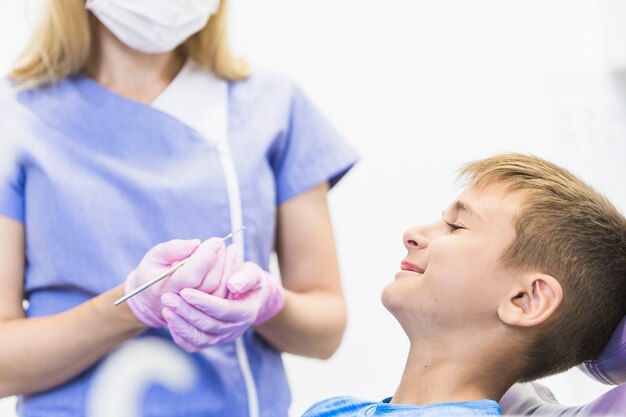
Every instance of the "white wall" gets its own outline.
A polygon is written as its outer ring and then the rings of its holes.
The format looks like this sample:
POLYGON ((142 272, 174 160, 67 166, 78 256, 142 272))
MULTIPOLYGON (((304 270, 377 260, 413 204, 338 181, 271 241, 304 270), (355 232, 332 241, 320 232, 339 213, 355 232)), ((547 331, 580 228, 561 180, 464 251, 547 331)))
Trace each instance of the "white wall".
MULTIPOLYGON (((386 0, 313 0, 232 0, 232 44, 255 66, 288 74, 296 80, 362 155, 357 168, 331 193, 331 204, 350 316, 350 321, 342 347, 330 361, 285 357, 293 390, 292 416, 299 416, 311 403, 330 396, 348 394, 377 400, 393 394, 404 364, 407 341, 399 326, 379 302, 380 291, 394 276, 404 255, 401 236, 406 227, 435 219, 459 190, 454 184, 454 170, 463 162, 505 151, 531 152, 565 165, 596 186, 626 212, 626 120, 624 80, 615 70, 626 61, 622 22, 626 20, 626 11, 619 0, 386 0)), ((22 10, 31 1, 7 0, 0 2, 0 71, 5 72, 11 59, 23 44, 29 29, 22 10)), ((565 404, 585 403, 607 389, 575 371, 545 381, 565 404)), ((0 415, 7 415, 8 400, 1 400, 0 415)))

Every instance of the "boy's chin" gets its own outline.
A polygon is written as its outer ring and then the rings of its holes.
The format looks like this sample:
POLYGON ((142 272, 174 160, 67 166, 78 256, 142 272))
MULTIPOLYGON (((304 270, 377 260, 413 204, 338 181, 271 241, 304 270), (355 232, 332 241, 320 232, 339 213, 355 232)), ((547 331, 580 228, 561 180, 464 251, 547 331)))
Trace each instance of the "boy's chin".
POLYGON ((383 289, 381 293, 381 301, 384 307, 397 319, 396 313, 400 312, 401 305, 401 301, 398 293, 394 290, 393 281, 383 289))

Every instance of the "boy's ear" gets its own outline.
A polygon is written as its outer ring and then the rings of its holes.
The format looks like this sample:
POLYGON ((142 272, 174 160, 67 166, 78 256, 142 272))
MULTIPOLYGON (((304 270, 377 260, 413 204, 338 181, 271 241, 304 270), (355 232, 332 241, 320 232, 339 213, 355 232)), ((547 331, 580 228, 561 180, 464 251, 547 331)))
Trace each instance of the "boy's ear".
POLYGON ((526 327, 534 326, 542 323, 550 317, 562 302, 563 296, 563 291, 559 282, 553 277, 549 275, 540 273, 529 273, 524 275, 516 285, 516 288, 510 292, 500 305, 498 309, 498 315, 501 321, 508 325, 526 327))

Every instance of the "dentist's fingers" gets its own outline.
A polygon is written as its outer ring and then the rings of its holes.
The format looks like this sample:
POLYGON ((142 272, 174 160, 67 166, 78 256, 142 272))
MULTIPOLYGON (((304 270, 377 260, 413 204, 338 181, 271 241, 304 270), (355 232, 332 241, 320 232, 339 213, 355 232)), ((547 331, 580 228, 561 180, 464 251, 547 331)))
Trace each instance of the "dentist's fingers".
POLYGON ((172 311, 182 318, 188 323, 194 326, 205 333, 216 334, 221 334, 235 329, 241 326, 241 324, 232 322, 219 320, 201 311, 189 304, 177 294, 171 293, 166 293, 161 298, 162 302, 172 311))
POLYGON ((214 266, 218 266, 219 270, 220 258, 224 249, 224 245, 221 239, 217 238, 212 238, 205 241, 201 244, 197 248, 182 267, 175 271, 170 278, 172 288, 177 289, 181 289, 189 287, 196 288, 202 284, 206 275, 212 270, 214 266))
POLYGON ((189 332, 188 324, 185 324, 183 319, 181 318, 168 308, 166 307, 162 309, 162 314, 170 331, 171 336, 176 344, 188 352, 195 352, 200 351, 203 347, 209 345, 201 345, 195 344, 182 335, 182 331, 189 332))
POLYGON ((189 352, 197 352, 207 347, 216 345, 224 342, 233 340, 245 331, 246 327, 239 326, 229 331, 225 331, 218 334, 204 333, 167 307, 165 307, 162 312, 175 343, 184 349, 189 352))
POLYGON ((227 289, 234 297, 232 298, 238 298, 238 296, 259 288, 262 283, 262 276, 260 273, 260 269, 255 263, 247 262, 241 266, 241 268, 230 277, 227 282, 227 289))
POLYGON ((190 288, 186 288, 179 293, 183 299, 188 303, 204 313, 213 317, 219 320, 239 322, 253 322, 259 310, 261 301, 259 297, 254 297, 254 293, 250 293, 250 296, 243 299, 226 299, 218 297, 190 288))
POLYGON ((176 239, 161 243, 152 248, 151 252, 148 252, 155 262, 161 263, 165 266, 169 266, 174 262, 179 261, 188 257, 194 253, 200 244, 200 239, 195 239, 185 240, 179 239, 176 239))
POLYGON ((227 297, 227 287, 226 287, 228 278, 236 271, 237 266, 238 254, 238 250, 236 245, 232 244, 226 247, 223 262, 223 268, 218 278, 210 278, 219 283, 217 287, 214 291, 203 291, 205 292, 223 298, 227 297))
MULTIPOLYGON (((181 261, 195 253, 200 243, 198 239, 185 240, 177 239, 155 245, 147 251, 137 267, 127 275, 124 286, 125 295, 147 283, 157 275, 167 270, 174 262, 181 261)), ((156 328, 162 327, 166 323, 161 314, 160 294, 170 287, 171 277, 161 281, 133 297, 129 298, 127 302, 134 315, 145 325, 156 328)))

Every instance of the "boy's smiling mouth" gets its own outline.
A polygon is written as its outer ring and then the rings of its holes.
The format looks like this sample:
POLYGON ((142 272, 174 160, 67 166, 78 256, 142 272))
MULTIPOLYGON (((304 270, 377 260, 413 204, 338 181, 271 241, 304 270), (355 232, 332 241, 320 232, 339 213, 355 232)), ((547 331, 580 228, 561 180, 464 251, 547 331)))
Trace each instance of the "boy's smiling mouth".
POLYGON ((423 274, 425 270, 411 263, 406 261, 402 261, 401 264, 401 270, 414 272, 419 274, 423 274))

